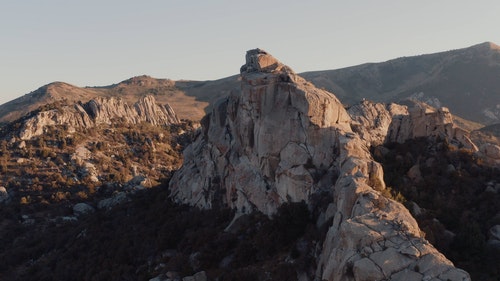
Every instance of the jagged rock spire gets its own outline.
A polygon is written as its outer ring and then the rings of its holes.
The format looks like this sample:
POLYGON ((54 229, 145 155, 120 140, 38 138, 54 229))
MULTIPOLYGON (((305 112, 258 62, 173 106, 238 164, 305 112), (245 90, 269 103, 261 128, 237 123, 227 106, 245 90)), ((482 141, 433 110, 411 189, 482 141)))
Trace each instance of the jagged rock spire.
MULTIPOLYGON (((304 201, 312 206, 312 195, 330 196, 331 202, 320 223, 332 220, 318 263, 315 280, 471 280, 467 273, 457 268, 422 237, 416 221, 402 204, 386 198, 377 191, 385 188, 382 166, 373 160, 368 148, 369 143, 385 139, 385 136, 359 136, 357 132, 370 132, 364 127, 362 116, 366 110, 360 108, 354 116, 358 122, 353 121, 338 99, 332 94, 313 86, 263 50, 255 49, 247 52, 245 65, 241 67, 241 93, 235 93, 215 105, 213 111, 202 120, 202 127, 195 141, 185 150, 183 167, 177 171, 170 182, 171 194, 176 201, 204 208, 213 208, 221 205, 236 209, 238 214, 257 210, 271 216, 282 203, 304 201), (357 125, 355 132, 350 128, 357 125)), ((373 109, 373 116, 382 116, 376 105, 373 109)), ((375 130, 381 134, 388 134, 388 129, 375 130)), ((411 132, 420 132, 419 128, 411 128, 411 132)), ((387 113, 387 121, 394 117, 387 113)), ((410 133, 403 136, 414 136, 410 133)))
POLYGON ((246 56, 246 62, 240 69, 240 73, 263 72, 270 72, 279 71, 285 66, 271 55, 261 49, 257 48, 247 51, 246 56))

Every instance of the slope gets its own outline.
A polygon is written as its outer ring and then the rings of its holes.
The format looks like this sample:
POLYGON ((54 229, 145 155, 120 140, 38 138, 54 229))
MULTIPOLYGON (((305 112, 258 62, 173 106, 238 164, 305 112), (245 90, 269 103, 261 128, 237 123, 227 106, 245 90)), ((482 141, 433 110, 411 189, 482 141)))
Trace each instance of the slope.
POLYGON ((500 46, 487 42, 467 48, 438 53, 416 56, 399 58, 380 63, 370 63, 336 70, 316 71, 301 74, 317 86, 334 92, 345 103, 352 104, 365 98, 380 102, 397 102, 407 98, 414 98, 438 107, 444 106, 463 118, 482 123, 490 124, 500 121, 500 110, 496 107, 500 105, 500 46))
POLYGON ((211 104, 220 97, 226 95, 232 90, 239 86, 237 77, 233 76, 214 81, 176 81, 165 79, 158 79, 147 76, 138 76, 123 81, 117 84, 101 87, 79 87, 61 82, 56 82, 43 86, 32 92, 2 105, 0 105, 0 123, 5 123, 13 121, 42 106, 53 103, 57 101, 62 101, 72 104, 76 102, 87 102, 92 99, 99 97, 118 97, 126 102, 131 104, 143 97, 147 95, 153 95, 159 103, 168 103, 174 107, 180 119, 188 119, 198 121, 206 114, 205 110, 209 110, 211 104))

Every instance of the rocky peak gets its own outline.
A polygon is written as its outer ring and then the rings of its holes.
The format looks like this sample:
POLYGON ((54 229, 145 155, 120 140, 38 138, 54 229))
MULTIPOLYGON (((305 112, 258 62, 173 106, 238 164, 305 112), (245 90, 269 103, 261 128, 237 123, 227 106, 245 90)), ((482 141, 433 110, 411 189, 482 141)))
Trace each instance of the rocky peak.
POLYGON ((284 65, 272 56, 265 51, 258 48, 247 51, 246 58, 246 63, 241 67, 240 71, 241 73, 262 72, 270 72, 279 71, 284 65))
POLYGON ((268 54, 258 49, 247 52, 246 63, 242 68, 242 93, 231 95, 217 104, 211 114, 207 115, 203 121, 203 132, 194 143, 185 152, 186 161, 182 169, 175 175, 171 185, 176 200, 206 208, 212 207, 216 202, 229 205, 241 212, 257 210, 271 215, 282 202, 293 202, 308 201, 311 195, 332 184, 332 180, 335 176, 335 158, 338 153, 337 140, 340 133, 350 131, 349 117, 342 105, 334 96, 327 92, 316 88, 294 74, 290 69, 268 54))
POLYGON ((240 68, 240 72, 243 78, 248 77, 251 79, 255 79, 255 76, 262 76, 263 79, 259 80, 260 83, 268 82, 269 78, 279 79, 283 82, 294 82, 296 75, 292 69, 278 61, 278 60, 263 50, 258 48, 247 51, 246 56, 246 63, 240 68), (272 74, 272 76, 265 75, 267 74, 272 74))
POLYGON ((158 104, 153 96, 147 96, 142 98, 132 107, 121 99, 112 97, 108 98, 98 97, 86 103, 76 103, 72 105, 68 105, 58 106, 54 108, 33 113, 22 120, 23 124, 18 136, 23 140, 27 140, 42 134, 47 126, 61 125, 65 125, 72 129, 85 128, 91 128, 100 124, 110 124, 116 121, 124 122, 130 124, 137 124, 141 122, 147 122, 156 125, 168 125, 180 122, 172 108, 168 104, 164 105, 158 104))
POLYGON ((385 188, 382 166, 373 160, 368 148, 372 142, 384 142, 388 137, 401 140, 436 130, 448 132, 446 110, 438 111, 437 117, 424 109, 415 109, 394 105, 387 106, 367 103, 350 111, 351 117, 334 94, 316 88, 264 51, 257 49, 247 52, 246 63, 241 69, 241 91, 219 101, 204 119, 195 141, 185 150, 183 167, 175 173, 170 183, 171 194, 176 201, 204 208, 212 208, 222 205, 236 209, 238 214, 259 211, 271 216, 282 203, 304 201, 312 207, 312 196, 330 197, 329 212, 324 214, 321 224, 333 218, 320 255, 315 278, 319 280, 433 280, 471 280, 467 273, 458 269, 423 238, 416 222, 404 206, 381 195, 380 191, 385 188), (421 128, 420 120, 429 125, 439 125, 441 129, 421 128), (390 131, 391 127, 400 131, 390 131))
POLYGON ((469 132, 456 126, 453 121, 453 117, 448 108, 443 107, 438 109, 430 106, 424 103, 413 101, 408 101, 407 105, 375 103, 365 100, 349 108, 348 112, 352 120, 351 126, 356 133, 365 141, 368 146, 376 146, 392 142, 403 143, 408 140, 423 137, 429 137, 445 139, 451 144, 459 148, 465 148, 475 152, 479 150, 469 137, 469 132))

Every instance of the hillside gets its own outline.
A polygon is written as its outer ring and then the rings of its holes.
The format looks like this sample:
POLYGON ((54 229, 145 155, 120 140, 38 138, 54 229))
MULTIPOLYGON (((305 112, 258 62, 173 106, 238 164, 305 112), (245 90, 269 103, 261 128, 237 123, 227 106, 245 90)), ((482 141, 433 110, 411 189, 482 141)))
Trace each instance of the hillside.
POLYGON ((339 99, 348 104, 353 104, 365 98, 379 102, 398 102, 407 98, 411 98, 426 102, 437 107, 446 106, 455 114, 466 119, 485 124, 491 124, 500 121, 500 65, 500 46, 487 42, 467 48, 438 53, 409 57, 403 57, 379 63, 370 63, 336 70, 316 71, 301 74, 317 86, 335 93, 339 99))
POLYGON ((233 76, 214 81, 176 81, 165 79, 158 79, 147 76, 134 77, 113 85, 101 87, 86 87, 82 88, 61 82, 56 82, 43 86, 36 90, 17 99, 11 101, 0 106, 0 123, 4 123, 13 121, 34 110, 44 105, 59 101, 63 101, 68 103, 85 102, 98 97, 113 97, 120 98, 126 102, 132 103, 147 95, 152 95, 159 103, 168 103, 175 108, 177 115, 182 119, 188 119, 198 121, 204 116, 212 103, 219 98, 226 95, 231 91, 238 88, 238 77, 233 76))

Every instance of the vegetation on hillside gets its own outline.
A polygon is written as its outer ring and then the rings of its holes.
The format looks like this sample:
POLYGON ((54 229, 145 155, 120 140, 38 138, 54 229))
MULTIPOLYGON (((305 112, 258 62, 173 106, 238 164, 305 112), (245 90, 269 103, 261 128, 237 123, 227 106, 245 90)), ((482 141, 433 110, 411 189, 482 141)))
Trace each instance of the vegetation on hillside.
POLYGON ((168 197, 167 181, 159 186, 135 193, 131 201, 109 210, 98 210, 92 214, 74 221, 53 220, 38 217, 32 224, 20 223, 19 213, 25 207, 14 204, 2 209, 2 230, 0 240, 0 280, 145 280, 164 274, 182 277, 192 275, 201 270, 205 271, 210 280, 283 280, 297 280, 297 272, 313 272, 318 243, 322 242, 325 231, 317 230, 305 203, 284 204, 273 219, 257 213, 241 217, 229 231, 224 231, 235 214, 227 209, 203 211, 191 207, 174 204, 168 197))
POLYGON ((138 176, 142 177, 148 182, 148 186, 153 186, 166 178, 182 164, 182 150, 185 144, 189 143, 193 133, 193 126, 191 122, 161 127, 145 123, 133 126, 118 121, 111 125, 104 124, 92 129, 78 129, 72 133, 64 126, 49 126, 43 135, 25 141, 15 138, 16 127, 20 127, 20 123, 14 123, 9 130, 5 130, 0 142, 0 185, 6 187, 12 200, 28 204, 33 208, 56 203, 87 201, 90 197, 103 198, 115 191, 124 189, 131 180, 138 176))
POLYGON ((377 160, 383 164, 386 184, 405 197, 407 207, 414 212, 421 229, 426 233, 426 238, 458 266, 469 272, 474 280, 500 280, 500 249, 487 245, 488 231, 492 226, 500 224, 500 191, 489 187, 500 183, 500 173, 498 169, 483 164, 481 160, 469 151, 465 150, 456 150, 442 141, 435 142, 424 139, 417 139, 401 144, 390 144, 384 148, 378 147, 373 150, 377 160))

